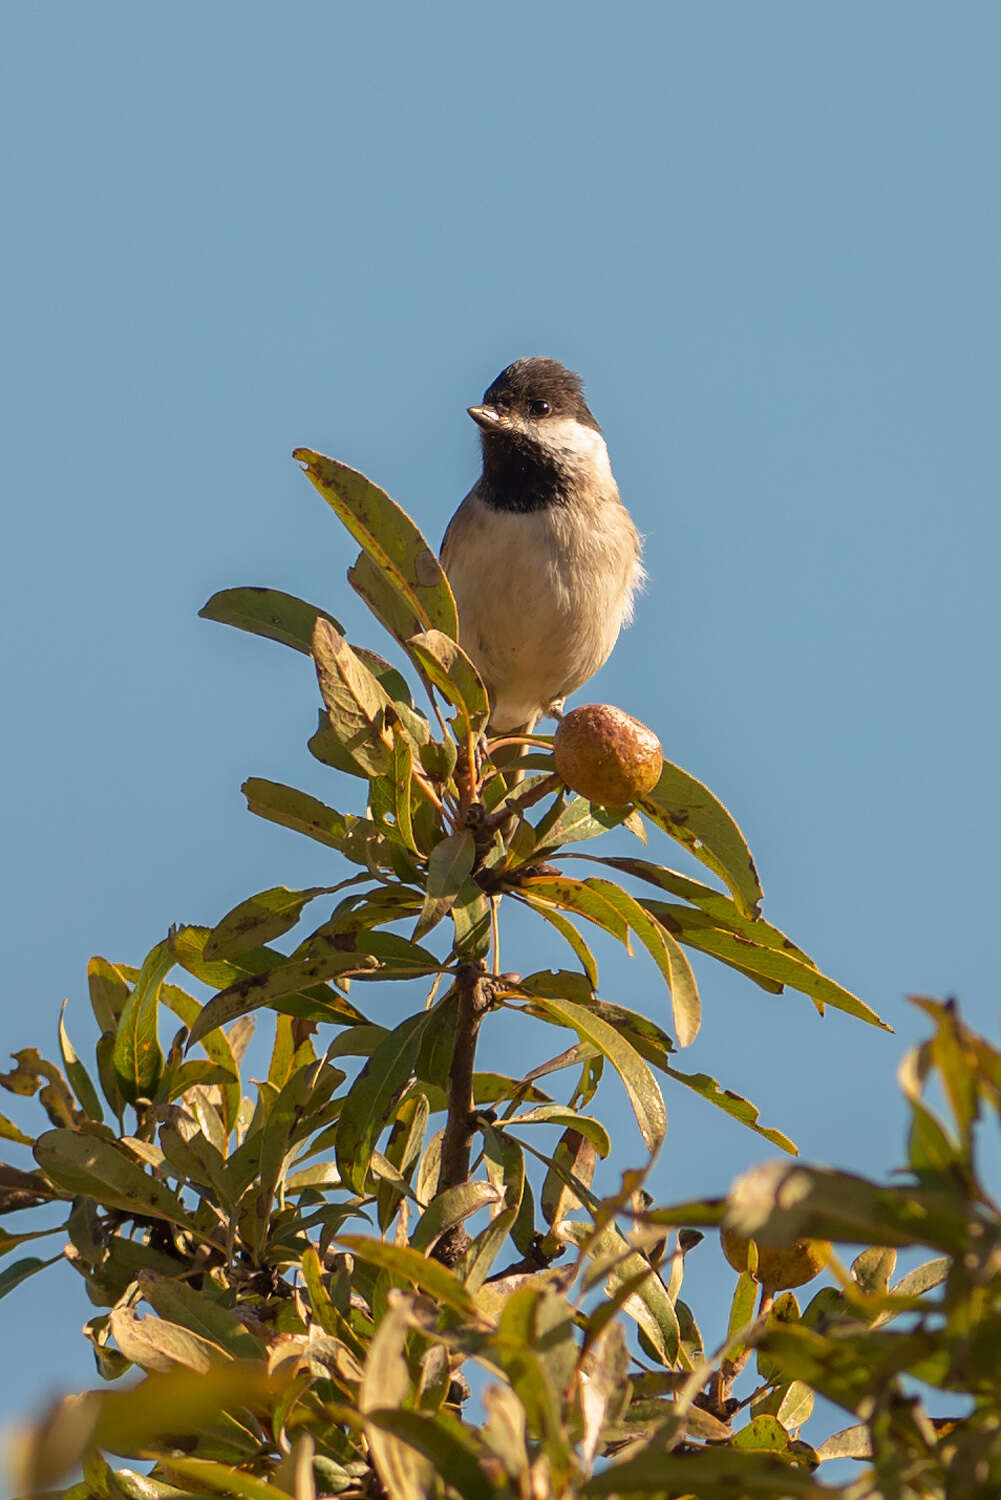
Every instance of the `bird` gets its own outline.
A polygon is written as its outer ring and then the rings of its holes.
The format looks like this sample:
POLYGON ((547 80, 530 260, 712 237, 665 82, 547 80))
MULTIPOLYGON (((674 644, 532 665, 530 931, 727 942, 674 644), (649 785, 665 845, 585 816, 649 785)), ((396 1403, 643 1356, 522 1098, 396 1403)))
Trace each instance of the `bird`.
POLYGON ((507 365, 468 412, 480 430, 482 472, 446 527, 440 558, 456 599, 460 643, 484 681, 491 708, 488 730, 494 735, 530 733, 542 716, 560 717, 565 699, 585 684, 608 659, 622 627, 632 619, 634 595, 644 581, 640 538, 614 479, 602 430, 587 405, 580 377, 555 359, 533 355, 507 365))

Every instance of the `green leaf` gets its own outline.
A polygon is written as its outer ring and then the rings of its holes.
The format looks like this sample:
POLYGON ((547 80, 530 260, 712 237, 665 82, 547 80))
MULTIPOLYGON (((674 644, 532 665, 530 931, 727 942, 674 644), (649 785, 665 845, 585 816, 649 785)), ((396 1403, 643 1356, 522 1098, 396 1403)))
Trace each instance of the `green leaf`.
POLYGON ((597 964, 590 949, 575 926, 559 912, 544 902, 538 903, 532 899, 530 895, 522 890, 516 893, 521 900, 546 921, 563 937, 579 960, 592 990, 597 990, 599 980, 597 964))
POLYGON ((594 1144, 575 1128, 565 1130, 553 1153, 554 1166, 548 1170, 541 1189, 540 1204, 544 1219, 551 1225, 559 1222, 583 1206, 583 1202, 568 1184, 568 1179, 578 1179, 585 1188, 590 1188, 596 1165, 596 1152, 594 1144))
POLYGON ((540 910, 545 903, 582 915, 620 940, 630 950, 628 924, 616 907, 611 905, 601 892, 595 889, 587 882, 562 874, 558 876, 534 875, 524 879, 518 887, 519 893, 535 907, 540 910))
POLYGON ((33 1146, 34 1138, 24 1132, 12 1121, 5 1116, 0 1115, 0 1138, 7 1139, 24 1146, 33 1146))
POLYGON ((565 803, 558 800, 539 822, 535 830, 535 846, 531 857, 535 859, 568 843, 574 843, 598 836, 624 822, 627 808, 611 809, 595 804, 580 796, 573 796, 565 803))
POLYGON ((491 919, 490 900, 473 880, 466 880, 460 887, 450 911, 455 931, 455 952, 460 960, 468 962, 484 958, 489 951, 491 940, 491 919))
POLYGON ((391 762, 391 745, 386 723, 391 701, 376 677, 364 665, 343 637, 326 621, 317 619, 313 640, 313 656, 322 697, 326 706, 331 728, 338 741, 366 774, 377 777, 385 774, 391 762))
POLYGON ((502 1195, 494 1185, 480 1181, 469 1181, 439 1192, 433 1199, 415 1226, 410 1238, 410 1248, 427 1254, 443 1234, 483 1208, 502 1201, 502 1195))
POLYGON ((189 1480, 198 1487, 194 1494, 201 1494, 206 1490, 236 1497, 240 1500, 276 1500, 283 1492, 267 1481, 256 1478, 245 1470, 234 1468, 215 1460, 200 1457, 176 1456, 172 1453, 169 1462, 169 1469, 181 1477, 189 1480))
POLYGON ((648 817, 687 848, 698 859, 722 878, 732 892, 744 917, 754 917, 763 894, 752 856, 742 833, 728 811, 707 787, 677 766, 665 761, 659 782, 640 804, 648 817))
POLYGON ((57 1187, 75 1196, 84 1196, 125 1213, 151 1215, 189 1228, 191 1216, 177 1195, 162 1182, 145 1172, 122 1147, 108 1140, 73 1129, 57 1129, 45 1133, 35 1142, 34 1155, 38 1164, 57 1187))
POLYGON ((408 515, 385 492, 353 468, 311 450, 300 447, 292 456, 302 463, 307 476, 369 557, 414 620, 409 636, 422 629, 438 629, 455 639, 458 634, 458 621, 454 598, 437 557, 408 515))
POLYGON ((201 1373, 207 1372, 215 1362, 226 1357, 221 1347, 174 1323, 154 1316, 141 1317, 131 1308, 119 1306, 112 1310, 109 1320, 110 1331, 123 1355, 141 1368, 151 1371, 165 1371, 176 1365, 201 1373))
POLYGON ((777 1129, 759 1126, 759 1111, 750 1101, 731 1090, 721 1088, 717 1080, 704 1073, 690 1074, 679 1071, 669 1064, 664 1064, 664 1072, 698 1094, 708 1102, 779 1148, 794 1156, 798 1154, 798 1148, 786 1135, 777 1129))
POLYGON ((677 1361, 680 1347, 680 1332, 677 1315, 667 1290, 656 1271, 612 1224, 596 1230, 592 1225, 572 1220, 565 1220, 554 1225, 554 1231, 561 1237, 582 1248, 589 1259, 594 1261, 606 1280, 606 1289, 610 1295, 623 1283, 648 1273, 624 1304, 624 1309, 636 1322, 663 1363, 670 1365, 677 1361))
POLYGON ((369 1409, 366 1413, 366 1422, 391 1435, 428 1461, 441 1481, 465 1500, 489 1500, 490 1495, 497 1493, 477 1461, 479 1446, 469 1429, 446 1412, 431 1415, 402 1407, 369 1409))
POLYGON ((656 963, 670 991, 675 1030, 679 1046, 688 1046, 698 1033, 701 1017, 701 1003, 691 966, 678 943, 634 898, 613 882, 595 878, 586 883, 621 914, 656 963))
POLYGON ((234 1313, 183 1281, 162 1276, 150 1271, 140 1271, 137 1279, 144 1299, 153 1307, 159 1316, 185 1328, 225 1350, 236 1358, 259 1358, 264 1345, 247 1330, 234 1313))
POLYGON ((581 1497, 592 1497, 627 1495, 633 1500, 646 1494, 658 1498, 667 1493, 688 1495, 697 1493, 699 1500, 749 1500, 758 1495, 765 1500, 829 1500, 833 1491, 816 1483, 808 1472, 768 1453, 734 1452, 732 1447, 705 1448, 689 1456, 667 1453, 645 1446, 639 1455, 614 1464, 589 1479, 581 1489, 581 1497))
POLYGON ((263 818, 306 835, 342 853, 351 861, 367 868, 373 863, 388 869, 390 863, 386 840, 374 823, 366 819, 336 812, 308 794, 287 786, 258 778, 249 778, 242 787, 250 811, 263 818))
POLYGON ((233 957, 266 943, 292 929, 299 921, 305 906, 319 896, 334 893, 340 886, 314 887, 303 890, 290 890, 283 885, 260 892, 240 902, 219 921, 210 933, 203 950, 206 960, 233 957))
POLYGON ((386 1036, 374 1050, 344 1099, 337 1127, 335 1153, 342 1180, 355 1192, 364 1193, 371 1153, 376 1141, 388 1122, 397 1101, 414 1069, 424 1031, 435 1014, 434 1009, 409 1017, 386 1036))
POLYGON ((0 1273, 0 1298, 4 1297, 27 1279, 46 1267, 62 1259, 61 1253, 48 1261, 37 1257, 27 1257, 12 1263, 0 1273))
POLYGON ((458 736, 477 735, 485 729, 489 716, 489 704, 485 687, 473 663, 451 636, 438 630, 431 630, 412 636, 406 643, 406 649, 425 675, 438 689, 455 710, 454 723, 458 736))
POLYGON ((264 587, 246 586, 226 589, 215 593, 199 612, 199 617, 220 622, 289 646, 305 654, 310 655, 313 631, 317 617, 329 621, 337 630, 342 629, 337 621, 325 611, 281 591, 264 587))
POLYGON ((451 834, 436 844, 430 855, 425 901, 413 934, 415 939, 422 937, 436 926, 450 911, 472 870, 476 855, 475 841, 471 831, 464 829, 451 834))
MULTIPOLYGON (((307 958, 291 959, 276 954, 273 966, 252 972, 237 980, 211 999, 203 1008, 191 1029, 188 1045, 194 1044, 216 1029, 265 1005, 315 992, 318 983, 338 975, 359 973, 364 969, 377 969, 376 958, 355 952, 353 935, 347 934, 342 948, 336 948, 331 938, 322 944, 315 938, 313 951, 307 958)), ((324 1019, 340 1021, 344 1014, 343 1003, 333 990, 323 991, 324 1001, 310 1008, 310 1014, 324 1019)), ((253 956, 243 955, 245 963, 253 956)))
POLYGON ((587 1138, 601 1157, 607 1157, 612 1146, 606 1128, 597 1120, 569 1107, 557 1104, 544 1104, 504 1120, 504 1131, 515 1127, 538 1123, 572 1127, 575 1133, 587 1138))
POLYGON ((138 1099, 152 1097, 162 1072, 163 1058, 157 1035, 157 1013, 161 983, 176 962, 171 937, 155 946, 145 960, 134 988, 127 1001, 119 1019, 112 1056, 113 1064, 123 1098, 134 1104, 138 1099))
POLYGON ((812 998, 820 1011, 826 1004, 887 1031, 893 1030, 865 1003, 822 973, 808 960, 801 960, 792 953, 770 946, 759 947, 752 939, 713 926, 711 919, 686 907, 651 900, 641 903, 655 918, 682 941, 753 976, 759 974, 776 983, 787 985, 812 998))
POLYGON ((442 1264, 410 1248, 363 1236, 339 1234, 336 1241, 365 1262, 411 1283, 421 1291, 468 1319, 478 1319, 475 1303, 465 1288, 451 1271, 442 1264))
POLYGON ((623 857, 601 857, 573 852, 566 857, 581 859, 613 868, 664 890, 691 904, 713 919, 713 925, 724 928, 748 938, 759 946, 773 947, 789 953, 804 962, 812 964, 812 960, 782 932, 760 917, 746 917, 729 896, 703 883, 647 860, 623 857))
POLYGON ((666 1117, 662 1095, 647 1064, 633 1046, 618 1033, 614 1027, 587 1008, 564 999, 556 999, 532 994, 525 988, 525 993, 531 996, 531 1009, 558 1024, 574 1029, 581 1039, 594 1045, 611 1063, 623 1081, 643 1139, 651 1153, 658 1151, 666 1133, 666 1117))
POLYGON ((129 989, 118 967, 99 956, 95 956, 88 962, 88 985, 92 1008, 98 1027, 102 1034, 115 1032, 120 1014, 128 999, 129 989))
MULTIPOLYGON (((77 1099, 85 1114, 91 1119, 103 1122, 103 1110, 95 1088, 85 1067, 76 1053, 65 1026, 65 1012, 68 1001, 64 1000, 60 1010, 59 1027, 59 1038, 61 1054, 66 1072, 77 1099)), ((24 1138, 21 1144, 31 1144, 30 1139, 24 1138)), ((5 1133, 0 1125, 0 1135, 5 1133)))

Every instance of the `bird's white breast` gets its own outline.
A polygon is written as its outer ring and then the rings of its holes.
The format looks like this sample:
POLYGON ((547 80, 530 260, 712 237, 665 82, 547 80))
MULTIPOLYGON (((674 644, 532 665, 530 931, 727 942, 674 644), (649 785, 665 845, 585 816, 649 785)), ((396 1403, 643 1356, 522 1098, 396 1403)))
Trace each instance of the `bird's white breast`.
POLYGON ((502 511, 486 506, 474 487, 454 517, 441 553, 458 605, 461 643, 485 679, 492 702, 491 726, 499 731, 533 723, 551 704, 579 688, 607 660, 622 625, 631 617, 632 595, 642 576, 637 533, 611 479, 605 456, 608 483, 569 504, 527 512, 502 511))

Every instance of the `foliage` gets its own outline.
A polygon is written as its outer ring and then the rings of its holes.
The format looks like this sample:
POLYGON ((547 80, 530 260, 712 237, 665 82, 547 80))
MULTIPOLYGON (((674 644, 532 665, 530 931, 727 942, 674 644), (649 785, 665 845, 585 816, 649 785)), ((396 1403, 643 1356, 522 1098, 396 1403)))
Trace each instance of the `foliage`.
POLYGON ((0 1116, 0 1136, 35 1153, 32 1170, 0 1165, 0 1210, 61 1215, 56 1226, 1 1234, 0 1297, 64 1254, 82 1277, 95 1312, 84 1328, 105 1388, 59 1402, 21 1441, 17 1467, 26 1493, 82 1475, 64 1494, 76 1500, 157 1500, 210 1494, 538 1500, 545 1496, 946 1495, 946 1472, 963 1475, 963 1495, 996 1494, 1001 1483, 1001 1410, 994 1352, 1001 1329, 1001 1217, 977 1178, 973 1143, 980 1108, 1001 1108, 1001 1054, 966 1030, 951 1007, 921 1000, 934 1031, 901 1072, 912 1114, 907 1181, 887 1186, 782 1160, 740 1179, 728 1197, 657 1208, 643 1188, 647 1164, 602 1187, 595 1173, 613 1143, 593 1108, 606 1067, 620 1077, 651 1159, 665 1139, 664 1081, 691 1090, 787 1154, 796 1148, 743 1097, 675 1061, 699 1029, 700 1001, 687 950, 709 954, 773 993, 785 986, 877 1026, 878 1017, 759 915, 760 885, 742 833, 719 800, 673 764, 638 806, 608 810, 568 794, 554 773, 550 737, 535 735, 514 774, 484 735, 490 706, 474 667, 458 645, 454 600, 436 557, 408 517, 361 474, 300 449, 310 479, 363 549, 348 579, 403 650, 433 709, 427 717, 403 675, 373 651, 349 644, 333 616, 272 589, 238 588, 214 596, 202 613, 312 655, 325 708, 308 748, 321 763, 366 784, 363 812, 339 812, 297 789, 252 777, 244 788, 252 812, 327 845, 355 869, 322 887, 258 891, 213 926, 173 929, 139 967, 93 958, 87 978, 100 1039, 88 1070, 59 1020, 61 1067, 26 1047, 0 1081, 11 1093, 36 1097, 52 1126, 36 1137, 0 1116), (764 1244, 804 1234, 869 1245, 801 1310, 791 1293, 761 1301, 749 1271, 737 1277, 726 1334, 714 1349, 681 1296, 686 1257, 722 1222, 764 1244), (672 1026, 601 997, 590 929, 643 952, 670 995, 672 1026), (475 1067, 479 1026, 499 1010, 555 1027, 554 1053, 514 1079, 475 1067), (523 976, 498 970, 499 911, 512 900, 536 912, 565 947, 563 966, 523 976), (708 884, 647 859, 585 854, 576 847, 617 826, 674 839, 721 882, 708 884), (799 1436, 818 1393, 850 1415, 848 1429, 813 1447, 799 1436), (242 1076, 255 1015, 274 1015, 268 1077, 248 1085, 242 1076), (424 980, 425 1000, 400 1022, 376 1011, 386 982, 424 980), (860 1482, 839 1491, 817 1473, 825 1458, 873 1456, 860 1482), (962 1417, 929 1418, 913 1383, 968 1397, 962 1417), (897 1248, 927 1245, 937 1256, 890 1285, 897 1248), (953 1120, 945 1125, 923 1099, 930 1077, 942 1086, 953 1120), (319 908, 323 918, 287 950, 276 945, 319 908), (204 1001, 172 980, 178 969, 209 991, 204 1001), (58 1235, 54 1257, 18 1251, 58 1235), (568 858, 600 866, 592 876, 569 873, 568 858))

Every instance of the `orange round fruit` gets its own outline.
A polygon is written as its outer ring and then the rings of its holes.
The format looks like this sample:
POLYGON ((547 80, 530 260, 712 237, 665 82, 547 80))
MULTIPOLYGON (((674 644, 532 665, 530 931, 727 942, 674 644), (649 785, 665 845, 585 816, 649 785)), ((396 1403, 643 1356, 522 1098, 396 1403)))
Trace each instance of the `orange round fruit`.
POLYGON ((564 716, 557 727, 553 744, 556 771, 569 788, 601 806, 620 807, 638 801, 657 784, 663 765, 663 753, 659 740, 648 727, 619 708, 606 704, 580 706, 564 716))
POLYGON ((748 1270, 750 1245, 757 1245, 757 1263, 752 1275, 767 1291, 773 1292, 791 1289, 805 1284, 814 1279, 828 1262, 832 1248, 831 1242, 808 1238, 797 1238, 783 1246, 767 1246, 741 1236, 725 1228, 721 1232, 722 1249, 730 1265, 739 1272, 748 1270))

